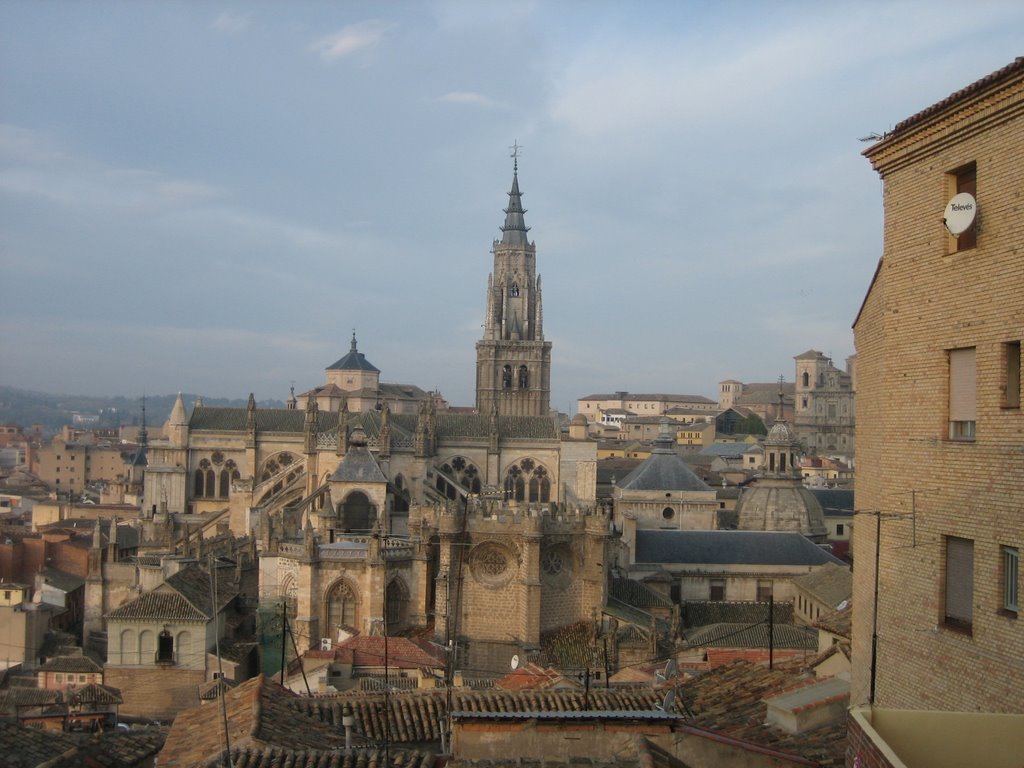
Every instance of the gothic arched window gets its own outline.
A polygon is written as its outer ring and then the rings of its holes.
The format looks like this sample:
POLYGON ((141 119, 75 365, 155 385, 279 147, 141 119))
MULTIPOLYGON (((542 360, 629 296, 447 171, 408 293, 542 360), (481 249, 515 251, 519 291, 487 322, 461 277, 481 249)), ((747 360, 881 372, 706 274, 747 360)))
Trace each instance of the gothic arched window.
POLYGON ((547 469, 530 458, 524 458, 517 464, 511 466, 507 471, 504 486, 506 499, 514 501, 527 501, 533 503, 538 502, 545 503, 551 501, 551 480, 547 469))
POLYGON ((200 469, 196 469, 194 476, 194 480, 193 497, 200 498, 204 496, 205 478, 205 473, 200 469))
POLYGON ((512 369, 510 365, 505 365, 503 369, 502 378, 502 385, 504 389, 511 389, 512 385, 512 369))
POLYGON ((802 383, 803 387, 809 387, 809 372, 804 371, 802 375, 802 383))
POLYGON ((521 365, 518 371, 518 384, 520 389, 524 389, 528 388, 528 382, 529 376, 527 366, 521 365))
POLYGON ((339 581, 332 588, 327 596, 327 624, 332 631, 341 626, 354 628, 356 621, 356 599, 352 588, 344 581, 339 581))
POLYGON ((227 469, 223 469, 220 474, 219 485, 219 496, 222 498, 227 498, 229 494, 230 476, 227 469))
POLYGON ((208 498, 213 498, 216 492, 216 480, 213 468, 206 470, 205 476, 206 482, 206 486, 204 496, 208 498))
POLYGON ((396 578, 387 586, 385 596, 387 629, 389 633, 402 628, 405 623, 409 601, 409 591, 401 579, 396 578))
POLYGON ((365 494, 359 491, 353 491, 339 507, 338 511, 341 519, 341 526, 344 530, 362 532, 369 532, 376 520, 376 511, 369 499, 365 494))

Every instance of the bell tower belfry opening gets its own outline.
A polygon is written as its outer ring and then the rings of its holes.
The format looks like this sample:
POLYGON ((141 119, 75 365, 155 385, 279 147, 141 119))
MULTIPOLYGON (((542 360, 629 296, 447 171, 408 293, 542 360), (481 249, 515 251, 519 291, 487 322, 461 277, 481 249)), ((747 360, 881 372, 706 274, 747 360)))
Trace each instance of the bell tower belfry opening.
POLYGON ((493 243, 494 266, 488 281, 483 338, 477 342, 476 410, 485 415, 496 409, 500 416, 547 416, 549 411, 551 342, 544 341, 541 281, 536 272, 536 246, 528 240, 518 178, 518 162, 519 144, 512 146, 514 173, 501 238, 493 243))

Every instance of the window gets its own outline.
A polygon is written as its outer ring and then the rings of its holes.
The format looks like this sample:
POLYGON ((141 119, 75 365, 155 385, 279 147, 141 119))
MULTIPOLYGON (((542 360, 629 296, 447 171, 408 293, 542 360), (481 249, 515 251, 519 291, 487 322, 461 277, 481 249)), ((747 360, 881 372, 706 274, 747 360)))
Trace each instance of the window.
POLYGON ((709 587, 709 600, 714 601, 724 601, 726 593, 726 583, 724 579, 711 579, 709 587))
POLYGON ((63 673, 56 673, 55 675, 55 679, 56 683, 63 683, 63 677, 64 679, 63 673))
POLYGON ((675 515, 675 511, 670 507, 665 507, 662 512, 663 519, 667 521, 671 521, 675 515))
POLYGON ((975 437, 976 403, 975 348, 952 349, 948 352, 949 364, 949 439, 956 440, 973 441, 975 437))
POLYGON ((757 601, 762 602, 768 602, 773 596, 773 582, 770 580, 757 580, 757 601))
MULTIPOLYGON (((976 166, 973 162, 951 173, 954 183, 954 193, 958 194, 966 192, 977 198, 976 166)), ((976 247, 976 238, 977 220, 971 227, 956 238, 954 251, 962 251, 976 247)))
POLYGON ((333 634, 339 626, 354 627, 356 622, 356 598, 354 593, 347 583, 340 581, 334 587, 329 594, 327 600, 328 627, 333 634))
POLYGON ((836 527, 836 535, 841 536, 844 534, 844 524, 839 523, 836 527))
POLYGON ((1003 546, 1001 550, 1002 558, 1002 606, 1004 610, 1016 614, 1019 609, 1019 593, 1018 589, 1019 577, 1019 550, 1015 547, 1003 546))
POLYGON ((970 632, 972 628, 973 600, 973 541, 956 537, 946 536, 946 546, 944 612, 944 624, 949 627, 970 632))
POLYGON ((156 661, 159 663, 172 663, 174 659, 174 638, 168 630, 164 630, 158 637, 158 644, 156 661))
POLYGON ((1004 391, 1003 406, 1007 408, 1020 408, 1021 384, 1021 343, 1019 340, 1004 344, 1004 364, 1005 368, 1004 381, 1004 391))

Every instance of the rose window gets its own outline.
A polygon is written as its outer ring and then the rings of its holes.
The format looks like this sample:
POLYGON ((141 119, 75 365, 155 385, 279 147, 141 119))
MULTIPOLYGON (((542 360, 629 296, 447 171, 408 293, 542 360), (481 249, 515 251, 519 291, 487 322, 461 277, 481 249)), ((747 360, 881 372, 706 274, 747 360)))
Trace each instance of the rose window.
POLYGON ((549 575, 554 576, 561 573, 564 565, 562 557, 560 553, 554 550, 548 550, 543 555, 541 565, 544 571, 549 575))

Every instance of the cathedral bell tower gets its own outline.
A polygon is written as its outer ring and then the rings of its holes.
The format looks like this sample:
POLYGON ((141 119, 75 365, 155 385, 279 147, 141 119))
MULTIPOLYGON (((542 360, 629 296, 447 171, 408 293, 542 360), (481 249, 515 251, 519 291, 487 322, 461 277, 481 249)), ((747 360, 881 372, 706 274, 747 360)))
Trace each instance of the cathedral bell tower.
POLYGON ((549 411, 551 343, 544 341, 541 287, 540 277, 536 273, 536 248, 528 239, 517 175, 519 146, 513 146, 514 173, 501 239, 493 242, 494 267, 488 281, 483 337, 477 343, 476 409, 479 414, 490 414, 495 407, 500 416, 547 416, 549 411))

